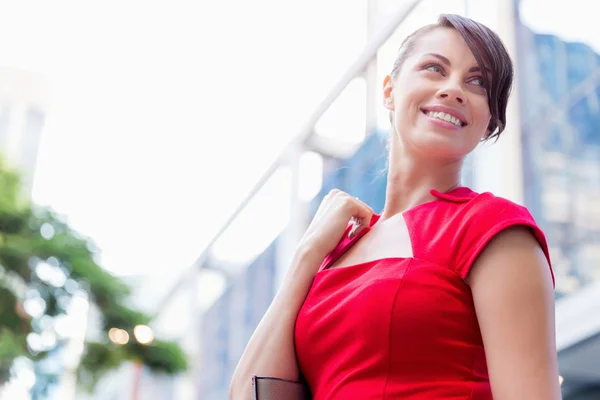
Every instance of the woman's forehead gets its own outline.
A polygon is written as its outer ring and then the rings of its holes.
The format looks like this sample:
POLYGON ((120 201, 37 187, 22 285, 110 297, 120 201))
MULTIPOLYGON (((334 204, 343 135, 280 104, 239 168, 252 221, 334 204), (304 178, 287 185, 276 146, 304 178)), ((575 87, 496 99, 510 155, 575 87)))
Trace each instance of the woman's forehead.
POLYGON ((436 28, 429 32, 418 38, 415 44, 413 55, 419 58, 424 57, 429 54, 437 54, 442 56, 449 60, 452 64, 468 64, 470 65, 477 64, 476 60, 471 50, 459 32, 451 28, 436 28))

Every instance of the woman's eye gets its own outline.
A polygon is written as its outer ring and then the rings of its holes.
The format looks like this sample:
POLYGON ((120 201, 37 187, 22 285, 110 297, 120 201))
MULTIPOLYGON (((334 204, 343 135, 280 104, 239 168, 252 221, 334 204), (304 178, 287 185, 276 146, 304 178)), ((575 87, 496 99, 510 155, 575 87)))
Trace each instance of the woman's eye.
POLYGON ((484 87, 485 84, 484 81, 482 77, 478 77, 471 80, 471 83, 473 83, 478 86, 484 87))
POLYGON ((435 64, 430 64, 425 67, 426 70, 438 73, 442 73, 443 71, 441 67, 439 65, 435 64))

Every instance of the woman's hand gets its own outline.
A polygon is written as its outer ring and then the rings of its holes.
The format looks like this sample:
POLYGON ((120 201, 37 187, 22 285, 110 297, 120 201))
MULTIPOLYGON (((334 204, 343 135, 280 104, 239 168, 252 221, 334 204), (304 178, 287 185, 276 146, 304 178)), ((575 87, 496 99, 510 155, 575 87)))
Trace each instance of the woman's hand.
POLYGON ((314 276, 325 257, 337 246, 351 220, 355 223, 349 233, 350 239, 366 227, 370 226, 373 210, 363 202, 337 189, 333 189, 323 199, 316 214, 299 243, 297 250, 316 262, 304 263, 310 270, 311 276, 314 276))

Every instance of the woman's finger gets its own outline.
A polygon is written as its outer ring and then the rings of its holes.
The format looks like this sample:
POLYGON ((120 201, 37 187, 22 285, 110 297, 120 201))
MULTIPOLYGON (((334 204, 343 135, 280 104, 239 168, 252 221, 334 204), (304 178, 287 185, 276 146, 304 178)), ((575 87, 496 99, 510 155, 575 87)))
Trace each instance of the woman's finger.
POLYGON ((355 207, 354 212, 352 218, 354 221, 353 226, 350 231, 348 237, 351 238, 355 236, 366 227, 370 226, 371 219, 374 213, 372 209, 362 201, 358 200, 358 198, 354 198, 353 201, 355 207))

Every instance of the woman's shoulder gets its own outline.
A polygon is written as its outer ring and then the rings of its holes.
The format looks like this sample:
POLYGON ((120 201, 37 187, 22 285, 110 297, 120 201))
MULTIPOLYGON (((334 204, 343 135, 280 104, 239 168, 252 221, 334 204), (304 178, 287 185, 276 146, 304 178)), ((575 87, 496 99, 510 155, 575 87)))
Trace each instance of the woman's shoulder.
POLYGON ((526 207, 515 202, 489 192, 478 193, 467 187, 461 187, 447 193, 431 192, 434 196, 441 200, 433 203, 431 208, 424 209, 419 215, 411 215, 411 222, 415 227, 413 236, 416 253, 420 253, 444 265, 452 264, 461 276, 466 276, 472 264, 479 254, 491 240, 501 232, 509 228, 518 226, 529 228, 548 255, 548 248, 545 236, 532 215, 526 207))
POLYGON ((473 223, 483 223, 487 220, 501 220, 509 218, 524 218, 528 220, 534 220, 527 207, 491 192, 483 192, 479 193, 466 186, 463 186, 446 193, 442 193, 434 190, 430 191, 432 195, 450 205, 456 205, 451 209, 457 214, 454 216, 469 219, 474 218, 473 223))
POLYGON ((548 247, 545 235, 537 224, 533 216, 526 207, 513 201, 489 192, 478 193, 468 188, 461 188, 459 190, 441 194, 440 198, 446 200, 446 206, 440 206, 440 210, 438 235, 441 239, 438 247, 440 256, 447 262, 453 264, 457 272, 463 277, 467 276, 475 260, 491 240, 501 232, 514 227, 523 227, 528 229, 537 240, 550 262, 548 247))
POLYGON ((410 210, 403 215, 411 231, 422 239, 428 242, 432 239, 431 234, 444 239, 457 238, 467 235, 475 234, 479 235, 494 229, 500 229, 505 226, 517 223, 529 225, 536 225, 534 218, 526 207, 515 202, 489 192, 478 193, 464 186, 445 193, 434 190, 429 191, 437 199, 410 210))

